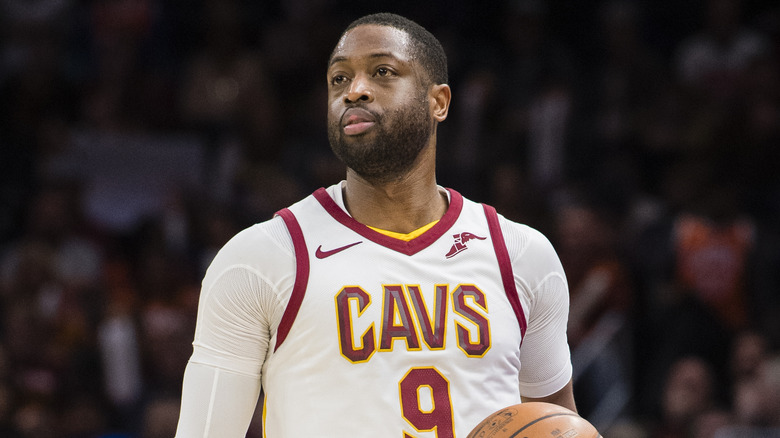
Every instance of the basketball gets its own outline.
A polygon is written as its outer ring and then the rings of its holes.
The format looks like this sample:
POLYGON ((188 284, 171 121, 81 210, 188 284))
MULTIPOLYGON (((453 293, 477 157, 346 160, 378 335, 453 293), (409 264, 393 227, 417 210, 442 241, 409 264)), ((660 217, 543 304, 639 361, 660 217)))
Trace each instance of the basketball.
POLYGON ((507 407, 493 413, 486 418, 469 433, 468 438, 602 438, 594 426, 575 412, 555 404, 539 402, 528 402, 507 407))

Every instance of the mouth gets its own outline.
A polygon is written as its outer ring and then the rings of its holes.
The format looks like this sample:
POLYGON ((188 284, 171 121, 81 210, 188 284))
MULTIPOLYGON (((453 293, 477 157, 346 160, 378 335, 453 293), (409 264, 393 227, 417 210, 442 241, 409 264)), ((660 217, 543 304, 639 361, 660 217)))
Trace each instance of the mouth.
POLYGON ((344 134, 351 136, 362 134, 373 127, 376 123, 376 117, 370 112, 362 108, 348 108, 341 117, 341 123, 344 134))

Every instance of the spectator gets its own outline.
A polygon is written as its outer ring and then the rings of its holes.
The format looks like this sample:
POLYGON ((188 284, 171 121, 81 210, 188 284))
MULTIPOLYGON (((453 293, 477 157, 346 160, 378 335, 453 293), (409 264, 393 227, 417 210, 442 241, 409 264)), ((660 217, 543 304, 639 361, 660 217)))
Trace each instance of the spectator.
POLYGON ((715 406, 714 375, 710 366, 700 358, 686 357, 674 363, 668 374, 664 384, 661 411, 661 416, 653 433, 651 433, 651 438, 684 438, 690 436, 693 427, 698 417, 715 406))
POLYGON ((744 85, 745 74, 751 62, 769 48, 767 38, 743 23, 743 2, 739 0, 708 0, 706 4, 704 28, 682 41, 679 46, 676 62, 676 66, 682 81, 685 85, 719 98, 730 98, 739 93, 744 85))
POLYGON ((693 438, 714 438, 717 432, 723 428, 729 426, 734 422, 732 413, 723 408, 713 408, 704 412, 695 420, 693 438))
POLYGON ((714 438, 775 438, 780 437, 780 394, 780 359, 776 355, 763 361, 759 375, 751 379, 741 381, 735 386, 734 403, 734 412, 735 420, 733 425, 729 425, 717 430, 714 438))
POLYGON ((731 349, 729 368, 730 374, 730 381, 736 384, 746 381, 756 380, 759 376, 762 367, 768 359, 770 353, 769 346, 769 341, 767 335, 760 331, 748 329, 735 334, 731 349))

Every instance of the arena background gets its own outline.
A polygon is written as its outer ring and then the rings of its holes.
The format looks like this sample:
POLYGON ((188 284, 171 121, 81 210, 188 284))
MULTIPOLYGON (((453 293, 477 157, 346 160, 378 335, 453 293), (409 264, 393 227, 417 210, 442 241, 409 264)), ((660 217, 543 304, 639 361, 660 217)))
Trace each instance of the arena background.
MULTIPOLYGON (((313 191, 342 179, 344 168, 329 153, 325 125, 326 60, 344 26, 369 12, 398 12, 424 25, 440 38, 447 52, 454 95, 450 117, 439 129, 439 182, 547 234, 560 254, 573 293, 570 330, 579 410, 609 437, 730 437, 739 426, 776 437, 780 424, 780 6, 769 0, 625 1, 402 1, 380 6, 356 1, 0 0, 0 437, 171 437, 175 429, 182 373, 189 355, 200 280, 215 251, 234 233, 313 191)), ((248 436, 261 436, 256 424, 248 436)))

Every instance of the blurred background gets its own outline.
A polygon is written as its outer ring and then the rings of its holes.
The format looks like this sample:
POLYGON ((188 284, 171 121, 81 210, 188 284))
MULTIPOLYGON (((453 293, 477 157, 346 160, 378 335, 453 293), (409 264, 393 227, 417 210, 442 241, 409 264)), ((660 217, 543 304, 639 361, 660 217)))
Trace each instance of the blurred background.
MULTIPOLYGON (((178 413, 181 379, 191 348, 200 281, 214 254, 233 234, 314 191, 343 179, 344 167, 332 157, 326 138, 326 61, 341 31, 353 18, 384 10, 405 15, 430 29, 446 47, 454 96, 449 119, 439 127, 439 182, 546 233, 560 254, 571 287, 571 337, 578 409, 608 437, 650 438, 780 436, 780 409, 780 4, 767 0, 618 1, 466 0, 398 1, 381 9, 356 0, 198 0, 0 0, 0 436, 12 438, 153 438, 173 436, 178 413)), ((256 424, 248 436, 261 436, 256 424)))

